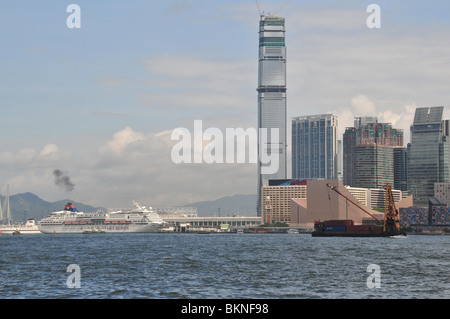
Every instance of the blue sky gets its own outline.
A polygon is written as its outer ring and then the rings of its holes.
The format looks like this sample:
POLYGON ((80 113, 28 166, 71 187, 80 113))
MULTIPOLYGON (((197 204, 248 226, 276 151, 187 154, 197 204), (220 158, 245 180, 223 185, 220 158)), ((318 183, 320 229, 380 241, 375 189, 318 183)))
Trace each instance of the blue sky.
MULTIPOLYGON (((202 119, 205 127, 255 127, 259 12, 254 1, 57 1, 41 0, 5 1, 0 2, 0 104, 2 111, 0 130, 0 184, 2 191, 8 183, 13 193, 32 191, 48 201, 68 197, 98 206, 128 206, 134 200, 157 206, 179 205, 241 193, 256 193, 256 164, 226 165, 174 165, 170 158, 170 132, 177 127, 192 128, 194 119, 202 119), (77 186, 69 195, 53 184, 53 169, 65 171, 77 186), (66 27, 67 5, 77 3, 81 9, 81 29, 70 29, 66 27)), ((448 79, 450 72, 449 1, 259 1, 260 7, 268 13, 287 5, 278 14, 286 18, 288 90, 288 121, 294 116, 333 112, 338 115, 341 134, 355 116, 375 115, 405 131, 406 139, 415 108, 421 106, 448 105, 450 98, 448 79), (368 29, 366 8, 373 2, 381 7, 381 29, 368 29)))

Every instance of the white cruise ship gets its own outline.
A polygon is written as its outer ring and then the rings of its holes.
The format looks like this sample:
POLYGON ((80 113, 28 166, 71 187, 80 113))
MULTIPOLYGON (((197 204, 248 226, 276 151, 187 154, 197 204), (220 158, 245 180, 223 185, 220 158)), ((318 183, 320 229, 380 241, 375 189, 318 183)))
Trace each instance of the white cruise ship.
POLYGON ((0 234, 40 234, 41 232, 38 226, 33 219, 28 219, 26 223, 24 225, 23 223, 19 224, 0 225, 0 234))
POLYGON ((55 234, 66 233, 81 233, 94 228, 107 233, 133 233, 160 232, 162 228, 167 225, 155 212, 145 207, 141 207, 135 203, 137 209, 116 211, 108 213, 101 212, 91 213, 86 213, 78 211, 73 204, 68 203, 62 211, 53 212, 47 217, 40 221, 39 228, 42 233, 51 233, 55 234))

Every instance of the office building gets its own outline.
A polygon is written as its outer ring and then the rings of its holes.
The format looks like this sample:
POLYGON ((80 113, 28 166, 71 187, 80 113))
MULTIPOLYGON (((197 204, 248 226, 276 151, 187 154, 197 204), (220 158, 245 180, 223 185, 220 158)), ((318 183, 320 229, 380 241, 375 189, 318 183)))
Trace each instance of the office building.
POLYGON ((338 153, 337 136, 337 129, 338 123, 337 116, 330 114, 316 115, 296 117, 292 119, 292 178, 309 179, 317 178, 326 179, 338 179, 338 164, 337 157, 338 153))
POLYGON ((413 195, 414 205, 423 206, 427 206, 429 198, 434 197, 434 187, 435 183, 446 183, 450 182, 449 166, 450 153, 449 120, 443 120, 444 106, 438 106, 436 107, 422 107, 416 109, 414 120, 411 126, 411 141, 408 145, 407 156, 407 185, 409 193, 413 195))
POLYGON ((406 192, 407 190, 407 149, 404 147, 396 147, 393 149, 394 153, 394 189, 399 190, 406 192))
POLYGON ((393 163, 394 156, 392 147, 379 145, 373 144, 375 145, 355 145, 353 154, 354 160, 353 185, 354 187, 375 188, 384 188, 387 184, 392 185, 394 184, 394 161, 393 163))
POLYGON ((446 182, 448 183, 435 183, 434 186, 434 197, 440 201, 446 203, 447 206, 450 206, 450 183, 446 182))
POLYGON ((399 178, 398 184, 403 183, 394 170, 397 166, 400 170, 405 168, 398 166, 402 164, 401 160, 395 161, 394 153, 396 148, 403 149, 403 131, 399 129, 394 129, 390 123, 378 123, 377 117, 361 117, 355 119, 355 127, 346 128, 343 138, 343 162, 344 176, 343 180, 345 185, 356 187, 371 188, 384 188, 387 184, 394 185, 395 177, 399 178))
POLYGON ((342 150, 343 154, 342 158, 343 164, 342 163, 343 169, 343 175, 342 179, 344 185, 351 186, 353 185, 353 179, 354 157, 354 147, 356 144, 356 133, 357 127, 347 127, 343 136, 343 148, 342 150))

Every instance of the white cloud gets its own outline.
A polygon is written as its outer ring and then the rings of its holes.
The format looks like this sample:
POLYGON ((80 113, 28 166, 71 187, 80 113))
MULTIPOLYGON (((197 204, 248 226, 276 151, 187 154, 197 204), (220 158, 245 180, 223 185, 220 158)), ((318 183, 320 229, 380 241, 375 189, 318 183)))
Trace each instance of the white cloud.
POLYGON ((396 112, 391 110, 389 110, 379 113, 379 117, 381 122, 392 123, 393 128, 403 129, 404 139, 404 147, 410 142, 410 127, 413 122, 414 118, 415 111, 417 106, 413 105, 405 105, 402 110, 400 107, 396 112))
POLYGON ((367 96, 363 95, 359 95, 357 96, 352 98, 351 100, 351 104, 355 113, 358 114, 376 114, 376 110, 374 102, 370 100, 367 96))
POLYGON ((83 152, 82 156, 74 156, 80 152, 62 150, 54 144, 48 144, 39 152, 32 148, 25 148, 16 152, 0 152, 0 162, 3 168, 2 185, 10 184, 13 192, 32 192, 46 200, 53 201, 68 197, 74 200, 97 206, 112 207, 130 207, 133 200, 153 206, 172 206, 188 204, 196 201, 209 200, 238 193, 250 193, 256 190, 256 164, 175 164, 171 158, 171 151, 176 142, 171 140, 172 129, 154 133, 134 130, 130 125, 116 132, 96 150, 89 152, 83 152), (68 193, 61 191, 54 183, 53 171, 57 168, 69 172, 71 180, 76 184, 75 189, 68 193))
POLYGON ((105 146, 100 149, 101 153, 111 152, 115 154, 121 153, 125 148, 131 144, 144 140, 145 138, 144 134, 137 132, 133 131, 130 127, 127 127, 122 130, 115 133, 112 140, 108 142, 105 146))
POLYGON ((155 206, 170 206, 187 204, 192 202, 217 198, 238 193, 248 193, 256 189, 256 182, 255 176, 256 164, 175 164, 171 158, 171 151, 176 142, 171 140, 171 131, 165 131, 157 133, 149 133, 135 132, 131 127, 127 127, 115 133, 113 139, 100 148, 99 156, 87 156, 82 163, 83 168, 79 172, 82 176, 77 177, 77 193, 92 202, 97 202, 114 207, 125 205, 133 200, 155 206), (92 189, 99 189, 99 192, 93 192, 92 189), (109 156, 114 149, 114 156, 109 156), (81 189, 86 185, 86 190, 81 189))
POLYGON ((47 144, 42 150, 40 153, 40 156, 45 156, 49 155, 53 153, 57 153, 59 150, 58 146, 54 144, 47 144))
POLYGON ((354 118, 364 116, 377 116, 380 123, 391 123, 393 128, 402 129, 404 136, 404 145, 405 147, 410 140, 410 132, 409 128, 413 121, 416 105, 407 104, 403 106, 398 106, 394 108, 385 110, 378 105, 386 102, 382 101, 380 103, 376 103, 368 97, 364 95, 357 95, 351 99, 350 103, 353 107, 344 107, 330 112, 339 115, 339 119, 338 136, 341 137, 344 132, 346 127, 354 127, 354 118))
POLYGON ((14 153, 15 152, 8 152, 8 151, 0 153, 0 164, 7 165, 11 165, 18 166, 30 163, 34 159, 36 154, 36 150, 33 148, 23 148, 25 149, 21 149, 14 153))

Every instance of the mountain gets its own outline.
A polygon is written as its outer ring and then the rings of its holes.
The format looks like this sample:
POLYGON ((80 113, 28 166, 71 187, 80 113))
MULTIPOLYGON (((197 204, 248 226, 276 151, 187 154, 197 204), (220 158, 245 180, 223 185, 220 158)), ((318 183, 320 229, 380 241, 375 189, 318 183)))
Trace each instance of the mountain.
MULTIPOLYGON (((31 193, 27 192, 22 194, 11 195, 10 200, 11 216, 14 221, 23 221, 32 218, 38 221, 47 216, 52 212, 64 209, 65 203, 72 202, 79 211, 88 212, 94 212, 99 209, 106 210, 103 208, 98 208, 74 201, 70 200, 63 200, 55 202, 48 202, 31 193)), ((198 215, 202 217, 223 216, 256 216, 256 200, 257 196, 253 194, 237 194, 237 195, 220 198, 212 201, 207 201, 192 203, 184 206, 187 207, 196 207, 198 215)), ((3 205, 4 201, 4 197, 0 195, 1 204, 3 205)), ((3 211, 3 216, 7 213, 3 211)))
POLYGON ((220 198, 216 200, 210 201, 197 202, 190 204, 184 206, 187 207, 196 207, 197 209, 198 216, 203 217, 221 216, 256 216, 256 203, 257 195, 253 194, 237 194, 237 195, 220 198))
MULTIPOLYGON (((10 195, 10 204, 11 216, 14 221, 23 221, 32 218, 36 220, 39 220, 49 215, 51 212, 56 211, 63 210, 66 203, 69 202, 73 203, 78 210, 85 212, 95 212, 98 208, 94 207, 70 200, 63 200, 55 202, 48 202, 31 193, 23 193, 23 194, 10 195)), ((4 202, 4 197, 0 196, 2 206, 4 202)), ((6 213, 4 210, 3 214, 5 217, 6 213)))

